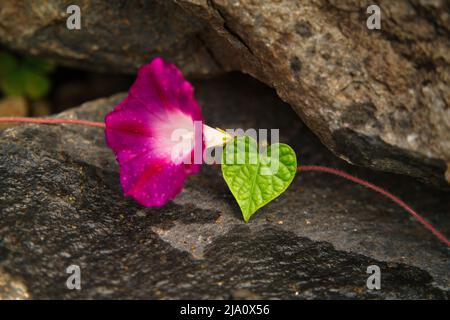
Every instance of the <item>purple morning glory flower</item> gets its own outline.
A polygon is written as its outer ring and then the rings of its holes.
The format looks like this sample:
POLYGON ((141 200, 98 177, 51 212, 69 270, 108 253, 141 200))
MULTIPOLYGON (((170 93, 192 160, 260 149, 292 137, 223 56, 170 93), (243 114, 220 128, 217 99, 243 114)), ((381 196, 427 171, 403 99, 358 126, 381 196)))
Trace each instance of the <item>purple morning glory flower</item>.
POLYGON ((191 174, 198 173, 201 164, 194 164, 195 152, 199 152, 201 157, 205 147, 202 124, 203 120, 200 107, 194 97, 194 91, 192 86, 183 76, 175 65, 167 63, 160 58, 156 58, 140 68, 137 78, 129 91, 128 96, 106 116, 105 121, 106 127, 105 131, 107 144, 114 152, 120 167, 120 180, 125 195, 133 197, 136 201, 145 206, 162 206, 181 192, 185 180, 191 174), (174 133, 178 138, 174 140, 174 133))

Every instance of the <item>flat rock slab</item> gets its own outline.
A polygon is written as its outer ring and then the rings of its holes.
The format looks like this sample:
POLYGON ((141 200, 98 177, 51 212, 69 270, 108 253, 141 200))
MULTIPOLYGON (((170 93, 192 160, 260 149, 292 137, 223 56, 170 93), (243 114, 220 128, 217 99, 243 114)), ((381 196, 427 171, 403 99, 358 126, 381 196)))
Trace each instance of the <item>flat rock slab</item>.
MULTIPOLYGON (((222 179, 219 168, 204 166, 201 173, 190 178, 182 194, 163 208, 145 208, 122 196, 117 165, 112 152, 106 147, 102 129, 74 126, 48 126, 24 125, 2 131, 0 138, 0 298, 140 298, 144 299, 213 298, 281 298, 285 299, 342 298, 416 298, 449 299, 449 251, 402 210, 382 197, 339 178, 324 174, 302 173, 284 195, 255 214, 248 224, 243 221, 238 207, 222 179), (66 267, 77 264, 81 269, 81 290, 68 290, 66 267), (377 264, 381 270, 381 290, 368 290, 366 268, 377 264)), ((302 164, 324 164, 345 169, 389 189, 410 203, 446 234, 450 233, 448 193, 431 189, 409 178, 352 168, 332 155, 297 119, 294 113, 281 102, 273 91, 246 77, 233 75, 226 78, 196 82, 197 95, 209 124, 229 128, 279 128, 282 142, 292 143, 302 164)), ((124 96, 120 95, 91 102, 59 115, 100 121, 124 96)))

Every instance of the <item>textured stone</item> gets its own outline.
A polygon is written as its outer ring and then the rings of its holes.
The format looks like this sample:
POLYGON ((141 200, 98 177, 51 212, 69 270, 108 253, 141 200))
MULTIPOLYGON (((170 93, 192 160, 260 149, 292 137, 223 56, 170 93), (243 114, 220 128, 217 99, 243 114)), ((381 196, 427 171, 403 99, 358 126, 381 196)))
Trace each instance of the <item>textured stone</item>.
MULTIPOLYGON (((243 299, 248 297, 297 299, 302 298, 372 298, 376 299, 405 298, 449 299, 448 250, 405 213, 382 197, 335 177, 324 174, 303 173, 297 177, 286 193, 254 215, 247 225, 243 220, 238 207, 221 177, 219 168, 205 166, 200 174, 191 177, 180 196, 162 208, 144 208, 123 197, 119 183, 118 168, 111 151, 106 147, 101 129, 76 126, 48 126, 25 125, 0 132, 0 297, 35 298, 228 298, 243 299), (367 266, 377 264, 382 272, 381 291, 371 291, 366 288, 367 266), (65 285, 68 275, 64 270, 73 263, 81 267, 81 290, 68 290, 65 285)), ((410 178, 353 168, 332 155, 293 115, 293 111, 278 99, 272 90, 246 77, 234 75, 227 78, 195 82, 197 95, 209 124, 226 128, 280 128, 281 141, 294 145, 301 164, 323 164, 341 168, 371 180, 404 198, 446 234, 450 232, 448 194, 420 184, 410 178)), ((59 115, 101 121, 105 114, 117 104, 121 96, 91 102, 59 115)))
POLYGON ((134 73, 138 67, 156 55, 161 55, 183 67, 184 73, 209 74, 217 72, 218 68, 217 63, 212 59, 198 34, 204 28, 196 19, 188 15, 171 1, 159 0, 129 1, 93 1, 89 0, 78 3, 81 11, 81 30, 70 30, 65 26, 68 15, 66 9, 75 2, 69 0, 33 1, 15 1, 5 0, 0 7, 0 42, 9 45, 15 49, 30 54, 56 59, 61 63, 101 71, 134 73))
POLYGON ((450 28, 448 3, 444 1, 425 2, 421 1, 379 1, 378 5, 382 8, 382 31, 373 31, 366 28, 366 8, 372 3, 368 1, 289 1, 181 0, 180 2, 187 11, 202 18, 215 34, 211 39, 222 38, 231 48, 223 51, 216 40, 209 42, 217 60, 226 61, 235 68, 250 74, 276 89, 278 95, 292 106, 306 123, 333 152, 352 163, 387 171, 403 173, 445 186, 445 172, 450 159, 450 85, 449 81, 450 45, 449 32, 450 28))
POLYGON ((187 74, 208 74, 232 70, 241 70, 273 87, 281 98, 290 104, 305 122, 335 154, 352 163, 381 170, 406 174, 448 188, 450 169, 445 173, 450 162, 450 39, 449 6, 447 1, 423 1, 419 0, 377 1, 382 11, 381 31, 366 29, 367 9, 372 1, 334 0, 277 1, 267 0, 232 0, 114 1, 85 1, 81 4, 82 16, 82 30, 70 31, 65 28, 65 9, 71 1, 53 0, 47 3, 5 0, 0 9, 0 41, 17 50, 56 58, 70 64, 111 71, 134 72, 139 65, 158 54, 177 63, 187 74))
POLYGON ((189 0, 124 2, 118 1, 89 1, 81 3, 82 17, 82 30, 70 31, 65 28, 65 8, 72 2, 60 0, 28 3, 6 0, 0 9, 0 41, 20 51, 58 58, 64 62, 91 68, 133 73, 139 65, 158 54, 177 63, 187 74, 207 74, 240 69, 274 88, 280 97, 291 105, 305 122, 335 154, 352 163, 381 170, 405 174, 448 188, 445 172, 450 161, 450 39, 449 6, 447 1, 391 0, 377 1, 382 11, 381 31, 366 28, 367 8, 372 1, 336 0, 275 1, 269 0, 189 0))

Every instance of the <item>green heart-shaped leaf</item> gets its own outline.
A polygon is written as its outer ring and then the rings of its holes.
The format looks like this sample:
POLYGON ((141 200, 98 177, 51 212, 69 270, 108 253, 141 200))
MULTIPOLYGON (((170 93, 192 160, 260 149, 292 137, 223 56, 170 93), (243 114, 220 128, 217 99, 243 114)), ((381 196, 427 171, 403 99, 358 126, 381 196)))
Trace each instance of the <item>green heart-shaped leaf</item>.
POLYGON ((285 144, 274 144, 270 146, 263 153, 258 149, 256 141, 248 136, 243 137, 239 137, 227 144, 222 155, 222 170, 223 176, 227 184, 240 207, 245 221, 247 222, 256 211, 276 198, 286 190, 293 180, 297 171, 297 159, 294 150, 289 146, 285 144))

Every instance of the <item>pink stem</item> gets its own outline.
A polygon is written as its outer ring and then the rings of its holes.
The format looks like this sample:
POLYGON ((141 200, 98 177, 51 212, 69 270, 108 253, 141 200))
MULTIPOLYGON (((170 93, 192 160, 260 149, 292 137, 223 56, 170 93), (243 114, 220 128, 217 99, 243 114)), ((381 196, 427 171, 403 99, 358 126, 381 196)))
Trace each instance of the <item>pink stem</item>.
POLYGON ((0 117, 0 123, 6 123, 10 122, 19 123, 26 123, 49 124, 75 124, 96 127, 105 128, 105 124, 101 122, 97 122, 84 120, 74 119, 69 119, 47 118, 39 118, 19 117, 0 117))
POLYGON ((298 171, 315 171, 324 172, 336 175, 353 182, 375 191, 381 194, 390 199, 398 205, 404 209, 417 219, 423 226, 434 234, 441 241, 448 246, 450 246, 450 241, 440 232, 436 229, 427 221, 420 215, 415 211, 408 205, 400 199, 387 191, 371 183, 366 181, 350 175, 342 171, 335 169, 322 166, 309 165, 307 166, 298 166, 298 171))
MULTIPOLYGON (((381 194, 390 199, 408 212, 418 220, 423 226, 434 234, 441 241, 448 246, 450 246, 450 242, 447 238, 407 204, 397 197, 385 190, 371 183, 348 174, 342 171, 335 169, 322 166, 309 165, 307 166, 298 166, 298 171, 316 171, 328 173, 336 175, 346 179, 370 189, 381 194)), ((101 122, 97 122, 75 119, 64 119, 50 118, 46 119, 40 118, 18 117, 0 117, 0 123, 12 122, 21 123, 53 124, 75 124, 96 127, 105 128, 105 124, 101 122)))

